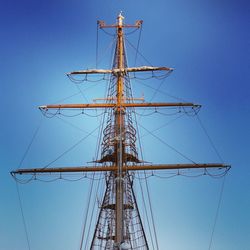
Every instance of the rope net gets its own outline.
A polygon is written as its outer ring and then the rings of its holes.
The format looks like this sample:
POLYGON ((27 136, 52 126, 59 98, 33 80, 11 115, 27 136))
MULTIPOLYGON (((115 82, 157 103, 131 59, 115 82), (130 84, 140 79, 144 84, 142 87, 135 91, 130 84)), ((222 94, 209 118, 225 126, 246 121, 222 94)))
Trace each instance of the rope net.
MULTIPOLYGON (((112 172, 107 176, 106 183, 106 189, 102 204, 101 205, 97 223, 91 245, 90 249, 96 249, 94 250, 103 249, 115 249, 116 246, 114 242, 115 236, 115 199, 116 201, 115 192, 115 176, 112 172)), ((147 243, 140 216, 138 209, 137 204, 133 190, 132 181, 132 177, 127 174, 124 177, 124 202, 123 200, 124 208, 123 220, 124 236, 124 240, 129 248, 127 249, 141 249, 139 250, 149 249, 147 243)))

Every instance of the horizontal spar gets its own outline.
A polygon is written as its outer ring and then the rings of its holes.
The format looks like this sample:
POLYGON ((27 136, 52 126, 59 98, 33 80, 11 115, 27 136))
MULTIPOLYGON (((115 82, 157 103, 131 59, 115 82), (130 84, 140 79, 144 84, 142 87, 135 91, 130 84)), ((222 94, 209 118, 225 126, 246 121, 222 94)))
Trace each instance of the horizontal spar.
MULTIPOLYGON (((147 165, 139 165, 125 166, 123 167, 123 171, 130 171, 151 170, 163 170, 184 169, 215 168, 230 168, 230 166, 228 165, 217 163, 210 163, 206 164, 169 164, 147 165)), ((46 173, 65 173, 86 172, 93 172, 112 171, 116 171, 118 167, 114 166, 104 167, 103 166, 91 167, 86 167, 82 166, 84 167, 75 167, 53 168, 46 168, 24 169, 20 169, 11 172, 12 175, 19 174, 25 174, 46 173)))
POLYGON ((201 107, 201 105, 190 103, 127 103, 122 106, 126 107, 201 107))
MULTIPOLYGON (((96 108, 111 108, 118 107, 117 103, 95 103, 91 104, 57 104, 49 105, 39 106, 39 109, 45 110, 48 109, 73 109, 77 108, 81 109, 96 108)), ((123 103, 122 102, 121 107, 129 108, 130 107, 193 107, 197 108, 201 107, 201 105, 190 103, 123 103)))
POLYGON ((142 66, 140 67, 136 67, 117 69, 119 68, 111 69, 94 69, 82 70, 74 71, 66 74, 68 75, 87 74, 111 74, 111 73, 115 75, 120 74, 125 74, 131 72, 137 72, 156 71, 173 71, 173 68, 165 67, 158 67, 146 66, 142 66))

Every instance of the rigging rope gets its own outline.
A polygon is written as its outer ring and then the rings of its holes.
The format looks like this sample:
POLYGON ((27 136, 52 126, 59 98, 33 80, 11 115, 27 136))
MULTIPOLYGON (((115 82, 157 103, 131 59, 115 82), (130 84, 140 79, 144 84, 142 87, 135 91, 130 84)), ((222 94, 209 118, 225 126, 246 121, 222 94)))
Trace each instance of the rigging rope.
POLYGON ((42 117, 34 133, 28 146, 18 166, 18 169, 21 167, 31 147, 41 127, 43 121, 43 117, 42 117))
POLYGON ((142 23, 141 25, 139 35, 138 41, 137 44, 136 52, 134 65, 136 66, 137 59, 138 55, 139 47, 141 38, 142 28, 142 23))
POLYGON ((64 101, 79 94, 81 92, 79 91, 67 97, 60 99, 57 101, 52 103, 52 104, 56 104, 64 101))
MULTIPOLYGON (((74 117, 82 115, 86 115, 90 117, 99 117, 104 115, 106 111, 103 112, 98 114, 92 115, 90 113, 86 113, 86 111, 87 110, 83 109, 79 112, 79 109, 75 110, 73 109, 69 109, 59 108, 55 110, 53 114, 50 110, 50 112, 47 110, 41 110, 42 114, 47 118, 59 117, 57 116, 60 115, 66 117, 74 117), (66 114, 66 112, 75 112, 78 111, 78 113, 70 114, 66 114), (64 112, 64 113, 62 112, 63 110, 64 112)), ((97 114, 97 109, 95 109, 95 110, 97 114)), ((92 111, 94 110, 89 110, 92 111)))
POLYGON ((146 183, 147 193, 149 204, 150 212, 152 220, 153 228, 154 235, 156 243, 156 249, 159 250, 158 241, 156 231, 154 220, 152 205, 150 194, 148 185, 148 181, 146 178, 146 183))
POLYGON ((214 223, 212 229, 212 231, 209 244, 208 250, 210 250, 212 246, 214 234, 216 225, 217 225, 218 218, 221 205, 222 201, 223 193, 224 193, 224 189, 226 177, 226 174, 223 179, 220 192, 219 197, 218 203, 215 216, 214 223))
POLYGON ((208 132, 205 127, 200 118, 198 114, 197 113, 197 117, 196 115, 198 121, 200 125, 207 137, 211 145, 218 157, 221 161, 223 164, 224 162, 224 161, 221 156, 219 152, 215 146, 215 145, 212 140, 208 133, 208 132))
POLYGON ((84 99, 85 99, 87 103, 89 102, 86 96, 78 85, 75 85, 81 94, 83 98, 84 99))
MULTIPOLYGON (((66 120, 59 116, 56 116, 56 118, 72 127, 75 128, 75 129, 85 133, 86 134, 90 133, 86 131, 72 123, 67 120, 66 120)), ((91 136, 96 137, 94 135, 91 136)))
MULTIPOLYGON (((91 213, 88 225, 88 229, 87 234, 85 241, 85 248, 83 249, 88 249, 88 245, 90 232, 93 219, 95 208, 97 206, 95 206, 98 201, 98 190, 100 185, 101 179, 101 177, 97 183, 96 191, 93 199, 94 199, 92 206, 91 213)), ((105 115, 104 115, 100 121, 100 126, 98 140, 96 148, 95 159, 96 160, 97 160, 99 155, 102 136, 102 133, 104 125, 105 115)), ((101 175, 103 176, 102 181, 104 178, 104 174, 101 175)), ((90 205, 90 200, 89 202, 89 207, 90 205)), ((84 240, 84 235, 82 237, 84 240)), ((86 220, 85 223, 87 224, 86 220)), ((79 249, 81 250, 81 248, 79 249)), ((104 191, 104 188, 103 189, 104 191)), ((81 244, 82 246, 82 243, 81 244)))
POLYGON ((160 83, 157 89, 155 89, 155 91, 152 95, 150 101, 151 102, 154 98, 157 93, 160 92, 160 89, 163 83, 165 82, 166 78, 164 78, 160 83))
POLYGON ((160 92, 155 88, 149 85, 142 82, 143 81, 138 81, 139 83, 149 88, 159 92, 160 93, 172 98, 180 101, 186 102, 188 101, 184 99, 170 94, 166 92, 161 90, 160 92))
MULTIPOLYGON (((171 120, 166 122, 166 123, 155 129, 150 132, 152 133, 158 131, 159 130, 174 122, 178 119, 182 117, 183 115, 184 117, 184 113, 181 114, 173 119, 171 119, 171 120)), ((142 135, 140 138, 147 136, 147 135, 151 133, 145 133, 147 134, 142 135)))
MULTIPOLYGON (((85 249, 88 249, 89 235, 90 235, 91 227, 93 219, 95 208, 97 207, 96 204, 98 205, 98 192, 100 185, 100 179, 97 183, 96 191, 93 199, 94 199, 92 206, 91 213, 89 221, 89 225, 87 234, 85 242, 85 249)), ((89 205, 90 207, 90 204, 89 205)))
POLYGON ((20 192, 19 189, 18 183, 16 181, 16 188, 18 196, 19 203, 22 219, 22 220, 25 232, 26 240, 28 247, 29 250, 31 249, 30 244, 29 236, 26 222, 23 209, 22 205, 20 192))
MULTIPOLYGON (((29 237, 28 230, 25 218, 22 204, 20 191, 19 189, 18 182, 16 182, 16 187, 18 198, 21 215, 25 233, 27 245, 29 250, 31 249, 30 245, 30 241, 29 237)), ((18 170, 21 167, 32 145, 41 127, 43 120, 43 116, 40 121, 38 126, 35 131, 27 148, 18 166, 18 170)), ((29 179, 28 183, 30 181, 29 179)), ((33 180, 33 177, 32 178, 33 180)), ((16 178, 15 179, 16 181, 16 178)))
MULTIPOLYGON (((92 196, 93 188, 94 181, 92 181, 90 187, 88 198, 88 200, 86 204, 86 209, 84 221, 83 226, 81 238, 80 245, 80 250, 82 250, 83 243, 85 235, 85 233, 88 217, 89 212, 90 202, 92 196)), ((95 173, 95 171, 93 174, 94 177, 95 173)))
POLYGON ((195 164, 197 163, 195 162, 190 158, 185 155, 176 149, 172 146, 168 144, 160 138, 154 134, 150 131, 140 124, 139 123, 140 127, 141 127, 145 130, 151 135, 157 139, 162 143, 174 151, 180 155, 184 158, 188 160, 189 161, 190 161, 195 164))
MULTIPOLYGON (((141 190, 142 199, 145 211, 146 219, 148 224, 149 232, 150 237, 153 250, 155 249, 154 242, 151 229, 150 222, 148 216, 148 212, 146 208, 147 208, 145 200, 144 193, 141 180, 139 178, 139 182, 141 190)), ((134 110, 134 119, 136 124, 136 128, 138 133, 138 139, 140 151, 142 162, 144 158, 143 155, 141 140, 140 138, 141 138, 139 134, 139 128, 138 123, 136 118, 135 109, 134 110)), ((150 208, 151 220, 154 226, 154 218, 152 214, 153 212, 150 208)), ((157 242, 156 244, 158 247, 157 236, 154 231, 155 241, 157 242)), ((146 177, 146 171, 143 171, 144 176, 146 177)), ((147 180, 145 177, 146 181, 146 186, 148 186, 147 180)), ((149 200, 150 198, 150 194, 148 193, 148 198, 149 200)), ((137 173, 139 177, 139 173, 137 171, 137 173)), ((147 189, 146 188, 147 192, 148 192, 148 188, 147 189)), ((155 228, 155 226, 152 227, 155 228)))
POLYGON ((182 117, 185 113, 186 114, 191 116, 193 113, 192 117, 193 116, 197 114, 193 111, 194 110, 188 111, 184 111, 186 110, 182 107, 177 107, 171 108, 169 107, 165 109, 168 110, 178 110, 172 113, 168 113, 160 112, 159 110, 162 110, 164 108, 161 108, 158 110, 158 108, 154 108, 156 109, 154 111, 147 114, 144 114, 146 110, 149 110, 153 108, 151 107, 148 108, 144 108, 144 112, 143 113, 135 112, 137 115, 145 117, 148 116, 150 116, 157 113, 158 114, 166 116, 174 116, 178 114, 182 113, 181 115, 182 117), (193 112, 194 113, 195 113, 194 115, 193 112))
POLYGON ((137 49, 125 36, 126 43, 127 41, 129 45, 136 51, 137 51, 137 55, 138 53, 149 65, 150 66, 154 66, 149 62, 150 61, 145 58, 147 57, 145 57, 141 54, 139 50, 137 50, 137 49))
POLYGON ((44 166, 43 169, 47 168, 48 167, 62 157, 67 153, 69 152, 77 146, 91 135, 100 127, 98 126, 87 135, 82 138, 76 143, 66 150, 55 159, 49 163, 44 166))
MULTIPOLYGON (((104 57, 107 52, 108 51, 112 50, 113 51, 115 45, 116 40, 116 36, 114 34, 113 38, 106 48, 102 54, 102 55, 100 58, 98 53, 98 58, 96 58, 97 62, 96 60, 96 65, 98 66, 100 62, 104 57), (112 47, 113 49, 111 49, 112 47)), ((104 73, 102 81, 103 80, 108 80, 105 78, 105 74, 104 73)))
MULTIPOLYGON (((147 205, 145 199, 144 191, 141 180, 139 178, 139 184, 140 186, 142 199, 145 211, 146 218, 148 225, 149 233, 150 237, 153 250, 155 249, 154 244, 154 242, 151 229, 150 222, 147 209, 147 205)), ((145 171, 143 171, 145 175, 146 177, 145 171)))
MULTIPOLYGON (((95 196, 96 198, 92 205, 93 205, 91 215, 89 221, 87 234, 86 236, 87 221, 87 217, 89 213, 90 203, 92 196, 93 191, 94 177, 91 183, 91 189, 89 195, 89 199, 87 204, 86 213, 85 219, 83 223, 84 224, 83 227, 80 245, 80 250, 82 250, 83 244, 85 239, 85 249, 87 249, 88 245, 88 240, 90 232, 93 219, 95 205, 97 200, 97 195, 98 189, 101 181, 101 177, 98 182, 95 196)), ((96 149, 95 156, 95 160, 97 160, 99 155, 101 142, 102 136, 102 132, 103 130, 105 117, 107 112, 105 110, 104 114, 100 120, 99 130, 96 149)), ((102 176, 104 177, 103 173, 102 176)))
POLYGON ((99 24, 97 21, 97 25, 96 38, 96 68, 98 68, 98 55, 99 47, 98 49, 99 45, 99 24))

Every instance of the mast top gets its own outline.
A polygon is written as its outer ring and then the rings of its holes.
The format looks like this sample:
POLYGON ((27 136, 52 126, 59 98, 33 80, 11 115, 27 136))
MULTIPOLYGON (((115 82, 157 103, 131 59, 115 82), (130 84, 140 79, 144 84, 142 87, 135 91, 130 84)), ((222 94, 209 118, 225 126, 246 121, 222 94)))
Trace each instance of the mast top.
POLYGON ((122 16, 122 12, 121 10, 117 18, 118 22, 118 27, 122 28, 121 27, 123 26, 123 22, 124 16, 122 16))

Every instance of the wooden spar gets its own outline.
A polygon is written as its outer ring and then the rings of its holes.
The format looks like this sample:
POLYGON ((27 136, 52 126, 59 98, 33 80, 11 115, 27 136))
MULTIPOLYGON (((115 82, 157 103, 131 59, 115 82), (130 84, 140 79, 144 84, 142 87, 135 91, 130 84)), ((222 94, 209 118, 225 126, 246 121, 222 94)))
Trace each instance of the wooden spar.
MULTIPOLYGON (((230 169, 230 166, 228 165, 217 163, 198 163, 196 164, 168 164, 146 165, 136 165, 124 166, 122 167, 122 171, 134 171, 155 170, 162 170, 167 169, 165 170, 186 169, 198 169, 205 168, 203 169, 212 168, 222 169, 226 168, 230 169)), ((26 174, 47 173, 63 173, 96 172, 117 171, 117 166, 98 166, 92 167, 82 166, 80 167, 73 167, 51 168, 45 168, 23 169, 19 169, 11 172, 12 175, 19 174, 26 174)))
MULTIPOLYGON (((123 106, 124 90, 124 74, 120 73, 115 74, 117 79, 116 86, 117 100, 114 114, 115 128, 115 135, 117 138, 114 148, 115 153, 117 157, 115 163, 117 168, 115 182, 115 245, 120 246, 124 240, 125 232, 124 225, 123 221, 124 221, 124 178, 122 170, 124 165, 124 156, 125 148, 123 136, 124 132, 125 118, 124 119, 125 113, 122 107, 123 106)), ((117 31, 117 64, 119 71, 123 70, 125 65, 124 50, 124 40, 123 30, 122 26, 124 17, 120 14, 117 18, 118 22, 117 31)))
MULTIPOLYGON (((50 109, 73 109, 78 108, 78 109, 105 108, 113 108, 117 106, 117 103, 94 103, 92 104, 56 104, 39 106, 39 109, 43 110, 50 109)), ((190 107, 199 108, 202 106, 198 104, 188 103, 121 103, 121 106, 126 108, 137 107, 137 108, 144 107, 148 107, 146 108, 153 107, 190 107)))
POLYGON ((66 74, 69 75, 88 74, 111 74, 111 73, 115 75, 119 74, 123 74, 131 72, 137 72, 156 71, 173 71, 173 68, 163 67, 162 67, 143 66, 139 67, 133 67, 127 68, 103 69, 93 69, 74 71, 66 74))
MULTIPOLYGON (((99 26, 101 29, 104 28, 140 28, 143 22, 142 20, 137 20, 134 25, 129 24, 125 24, 122 22, 121 21, 115 24, 110 25, 106 25, 105 21, 101 20, 100 20, 97 22, 99 26)), ((117 17, 118 21, 119 21, 119 16, 117 17)))

